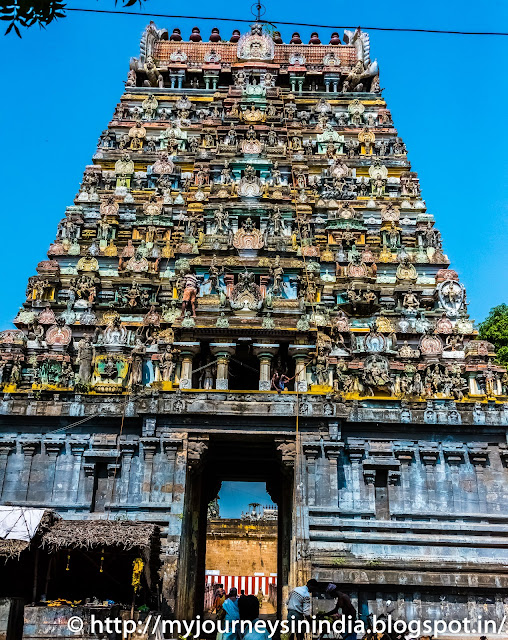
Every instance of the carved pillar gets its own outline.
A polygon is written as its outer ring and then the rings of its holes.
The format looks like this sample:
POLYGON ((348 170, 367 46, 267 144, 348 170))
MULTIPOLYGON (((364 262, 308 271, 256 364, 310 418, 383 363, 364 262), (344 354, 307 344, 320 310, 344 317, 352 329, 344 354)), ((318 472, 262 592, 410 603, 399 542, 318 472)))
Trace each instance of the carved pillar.
POLYGON ((279 348, 279 344, 271 344, 255 343, 253 346, 253 353, 259 358, 260 364, 259 391, 270 391, 271 387, 271 362, 279 348))
POLYGON ((51 487, 50 491, 44 493, 47 495, 49 494, 50 500, 52 501, 54 497, 54 488, 58 455, 63 447, 64 445, 64 441, 55 439, 49 439, 44 441, 46 454, 48 458, 47 479, 47 488, 51 487))
POLYGON ((167 466, 167 472, 165 475, 164 482, 161 488, 162 494, 162 501, 172 505, 173 499, 173 490, 175 482, 176 458, 179 441, 164 438, 162 442, 162 447, 168 463, 165 467, 167 466))
POLYGON ((295 390, 303 393, 308 390, 307 373, 306 365, 309 360, 309 354, 315 349, 312 345, 290 344, 288 354, 295 359, 295 390))
POLYGON ((21 440, 21 447, 24 455, 23 466, 20 476, 17 494, 20 500, 27 501, 33 457, 40 446, 40 439, 21 440))
POLYGON ((159 439, 154 437, 144 437, 139 439, 143 447, 144 467, 143 473, 142 494, 143 498, 142 501, 147 503, 151 501, 152 476, 153 472, 153 462, 159 439))
MULTIPOLYGON (((453 509, 456 514, 462 513, 463 509, 461 496, 462 492, 460 480, 460 465, 464 463, 465 457, 464 447, 462 445, 456 446, 452 446, 448 444, 443 446, 443 454, 449 466, 450 480, 450 491, 452 499, 453 509)), ((438 507, 434 504, 434 508, 438 507)))
POLYGON ((129 502, 130 477, 133 457, 137 447, 137 442, 133 440, 129 440, 123 435, 120 440, 119 446, 121 453, 122 466, 121 467, 121 476, 120 483, 116 482, 116 495, 112 495, 114 500, 121 504, 125 504, 129 502))
POLYGON ((420 446, 420 456, 424 467, 425 479, 425 486, 427 493, 427 500, 426 500, 429 510, 435 510, 436 506, 436 499, 435 466, 439 457, 439 452, 436 444, 426 443, 421 445, 420 446))
POLYGON ((193 358, 200 348, 200 342, 175 342, 174 345, 181 350, 181 365, 179 387, 181 389, 188 389, 192 388, 192 380, 193 358))
POLYGON ((0 439, 0 497, 2 496, 3 490, 4 481, 6 473, 8 459, 10 452, 15 450, 16 442, 14 438, 7 438, 3 439, 0 439))
POLYGON ((360 510, 363 509, 363 494, 362 487, 364 483, 362 480, 362 471, 361 466, 365 451, 365 445, 364 441, 348 442, 348 453, 351 463, 351 480, 352 508, 360 510))
POLYGON ((216 389, 227 390, 228 388, 229 376, 228 369, 229 359, 234 351, 236 345, 233 343, 210 343, 210 349, 215 359, 217 359, 217 368, 216 389))
POLYGON ((319 444, 309 443, 303 443, 303 449, 306 459, 307 483, 307 488, 308 502, 309 506, 316 506, 316 482, 317 460, 319 457, 321 449, 319 444))
POLYGON ((92 503, 93 497, 95 476, 96 464, 93 462, 87 462, 85 457, 85 463, 83 464, 84 476, 83 499, 84 502, 88 502, 90 504, 90 508, 92 511, 92 503))
POLYGON ((414 448, 407 446, 399 446, 394 450, 394 454, 401 464, 401 469, 400 480, 402 495, 402 503, 404 514, 408 514, 411 510, 411 480, 410 476, 411 470, 411 463, 414 457, 414 448))
POLYGON ((489 453, 486 445, 482 443, 471 443, 469 446, 469 457, 475 471, 478 496, 478 500, 479 512, 488 512, 489 510, 487 485, 484 472, 488 462, 489 453))
POLYGON ((73 459, 69 494, 71 500, 74 504, 78 504, 84 500, 83 492, 83 488, 80 484, 81 468, 83 455, 89 444, 88 439, 74 438, 70 440, 70 448, 73 459))
POLYGON ((107 471, 108 479, 107 486, 105 503, 105 507, 111 507, 114 499, 115 492, 117 491, 116 486, 118 482, 122 483, 122 479, 120 475, 121 471, 121 457, 119 462, 109 463, 107 466, 107 471))
POLYGON ((324 448, 326 457, 328 461, 329 477, 329 503, 331 507, 338 508, 338 458, 340 455, 344 444, 338 442, 332 443, 326 443, 325 441, 324 448))
POLYGON ((477 383, 476 378, 476 372, 469 372, 468 375, 468 380, 469 394, 472 395, 476 395, 480 394, 480 390, 477 383))

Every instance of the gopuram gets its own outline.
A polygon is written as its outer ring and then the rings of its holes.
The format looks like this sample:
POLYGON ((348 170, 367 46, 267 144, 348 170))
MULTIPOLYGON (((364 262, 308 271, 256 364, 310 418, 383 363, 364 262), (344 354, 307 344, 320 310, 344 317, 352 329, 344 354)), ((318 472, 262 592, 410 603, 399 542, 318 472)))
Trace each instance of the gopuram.
MULTIPOLYGON (((140 56, 131 60, 124 92, 85 172, 74 202, 67 207, 46 258, 39 262, 12 330, 0 332, 0 504, 52 512, 60 519, 42 535, 40 553, 18 549, 3 567, 3 595, 23 595, 27 602, 66 596, 55 580, 61 556, 71 572, 76 545, 108 558, 122 539, 123 549, 143 547, 152 564, 145 590, 168 615, 184 618, 203 611, 207 509, 225 480, 265 482, 278 511, 278 604, 282 613, 288 590, 310 578, 341 585, 361 613, 387 611, 390 601, 398 617, 457 618, 482 616, 500 621, 507 609, 508 514, 507 378, 490 343, 480 340, 467 311, 466 293, 444 250, 433 212, 428 211, 414 170, 382 94, 377 62, 371 59, 368 35, 360 30, 335 33, 323 43, 315 32, 305 44, 297 32, 287 44, 256 21, 245 34, 235 29, 228 40, 215 27, 207 39, 195 27, 186 42, 177 27, 171 34, 151 23, 142 35, 140 56), (34 562, 43 563, 20 588, 20 564, 31 576, 34 562)), ((88 579, 84 569, 69 587, 76 598, 88 579)))

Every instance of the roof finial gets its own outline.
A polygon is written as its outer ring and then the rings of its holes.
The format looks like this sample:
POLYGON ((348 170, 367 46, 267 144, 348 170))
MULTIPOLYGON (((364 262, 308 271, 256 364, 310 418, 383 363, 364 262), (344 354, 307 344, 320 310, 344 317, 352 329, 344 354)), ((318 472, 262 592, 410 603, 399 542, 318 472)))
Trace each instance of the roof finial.
POLYGON ((261 18, 266 12, 266 7, 258 1, 251 6, 251 13, 255 16, 256 22, 259 22, 261 18))

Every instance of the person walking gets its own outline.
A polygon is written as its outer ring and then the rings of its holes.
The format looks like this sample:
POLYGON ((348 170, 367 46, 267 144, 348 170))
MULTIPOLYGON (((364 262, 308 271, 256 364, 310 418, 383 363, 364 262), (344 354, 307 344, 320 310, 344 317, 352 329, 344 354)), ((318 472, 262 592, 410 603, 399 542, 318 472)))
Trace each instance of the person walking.
POLYGON ((263 631, 258 631, 253 627, 259 619, 259 609, 260 611, 259 601, 257 597, 253 595, 249 595, 241 598, 239 603, 240 621, 251 621, 252 625, 252 630, 246 630, 243 636, 243 640, 269 640, 269 633, 266 627, 263 631))
POLYGON ((231 588, 227 597, 222 606, 222 607, 225 612, 225 617, 224 619, 226 632, 223 633, 222 640, 240 640, 240 631, 238 623, 235 626, 232 622, 240 620, 239 609, 238 605, 237 588, 231 588))

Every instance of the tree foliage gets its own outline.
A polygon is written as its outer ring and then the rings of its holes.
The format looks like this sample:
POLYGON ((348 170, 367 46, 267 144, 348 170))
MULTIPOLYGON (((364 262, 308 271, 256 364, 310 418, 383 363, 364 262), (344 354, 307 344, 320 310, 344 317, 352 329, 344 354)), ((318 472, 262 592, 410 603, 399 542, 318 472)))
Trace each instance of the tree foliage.
POLYGON ((479 326, 479 334, 480 338, 488 341, 494 344, 497 354, 497 361, 504 366, 508 366, 508 305, 503 303, 491 309, 490 313, 487 317, 479 326))
MULTIPOLYGON (((36 24, 43 28, 59 18, 64 18, 66 15, 65 10, 66 4, 58 0, 13 0, 5 2, 0 0, 0 19, 9 22, 5 34, 6 35, 13 31, 21 38, 21 28, 28 28, 36 24)), ((129 7, 138 3, 141 5, 144 0, 122 0, 123 7, 129 7)))

